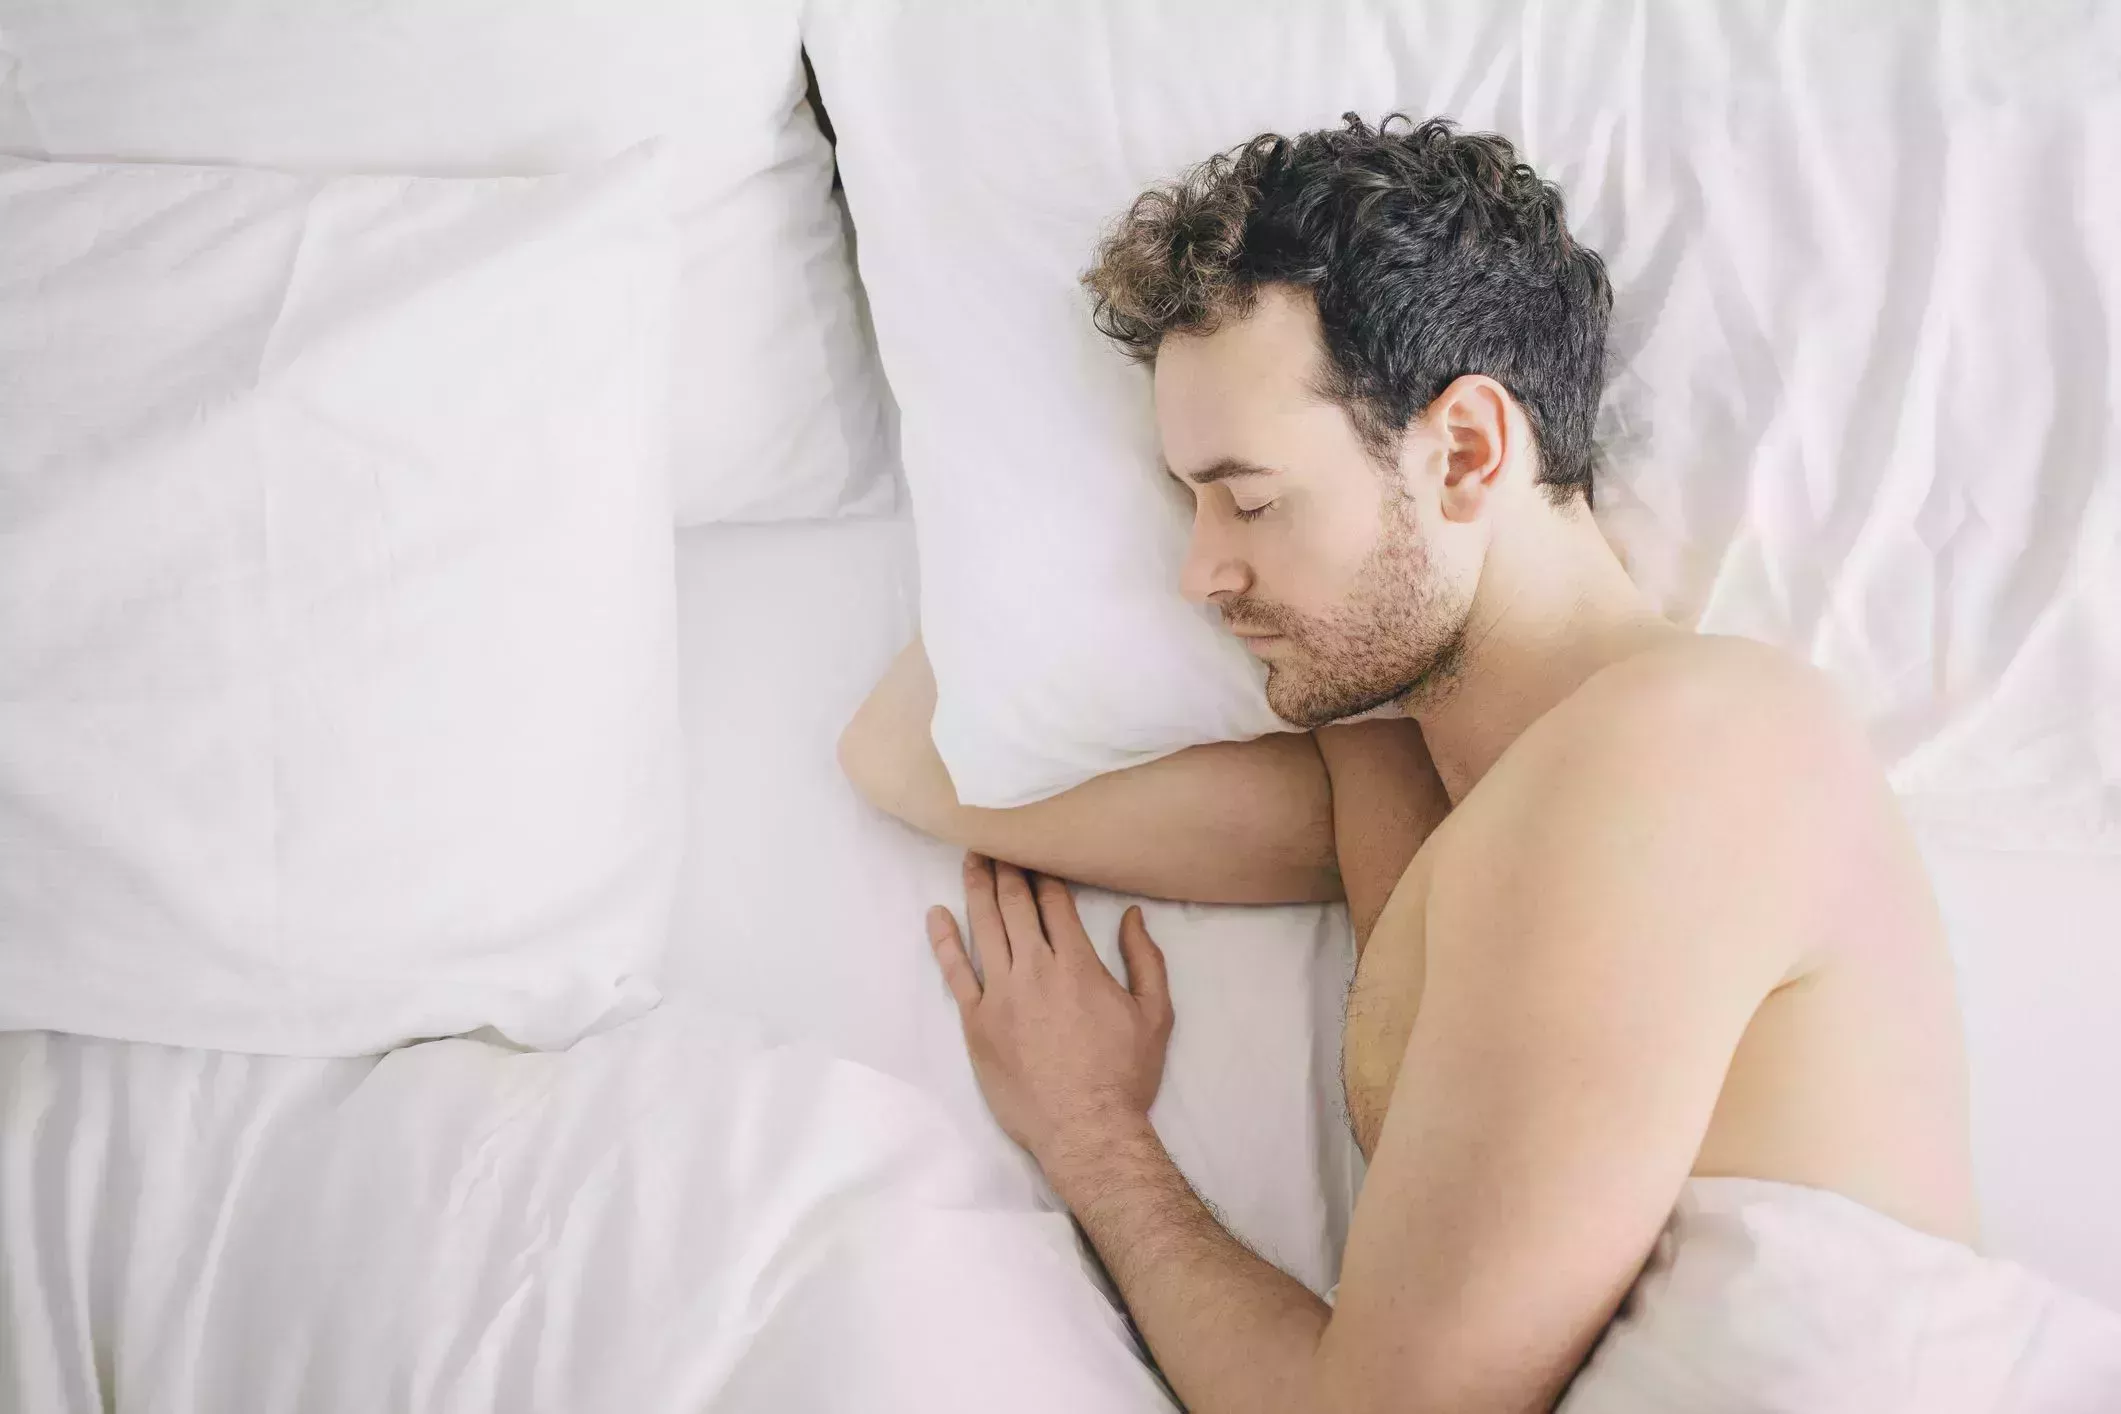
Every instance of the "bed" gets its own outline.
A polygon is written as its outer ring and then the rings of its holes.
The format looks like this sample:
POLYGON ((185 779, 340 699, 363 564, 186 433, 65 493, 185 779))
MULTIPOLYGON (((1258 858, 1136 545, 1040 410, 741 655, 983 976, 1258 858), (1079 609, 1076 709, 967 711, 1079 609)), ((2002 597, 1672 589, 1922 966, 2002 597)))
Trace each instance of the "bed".
MULTIPOLYGON (((782 384, 825 387, 828 395, 712 449, 704 422, 680 427, 674 642, 683 849, 657 967, 662 1004, 548 1049, 484 1031, 365 1055, 279 1055, 29 1031, 0 1032, 0 1410, 426 1410, 1160 1410, 1175 1407, 1065 1214, 985 1113, 919 926, 926 905, 958 902, 958 855, 864 805, 838 772, 833 746, 849 713, 916 628, 937 547, 890 463, 887 408, 814 131, 760 133, 758 174, 807 188, 812 217, 772 229, 805 259, 780 295, 821 302, 821 342, 758 333, 782 384), (682 477, 713 458, 754 469, 750 477, 682 477)), ((2121 875, 2111 839, 1975 829, 2006 768, 1925 823, 1922 836, 1958 963, 1971 1052, 1977 1167, 1989 1247, 2110 1304, 2121 1304, 2120 1045, 2109 1020, 2121 983, 2121 875)), ((1362 1172, 1339 1095, 1340 1012, 1353 958, 1339 907, 1217 908, 1149 902, 1147 922, 1169 957, 1178 1021, 1155 1124, 1181 1167, 1235 1232, 1317 1292, 1330 1289, 1362 1172)), ((261 132, 255 107, 185 113, 206 84, 233 82, 250 50, 198 40, 221 63, 74 111, 54 95, 76 49, 45 52, 44 88, 0 87, 0 145, 58 150, 75 122, 79 157, 218 160, 301 165, 309 134, 261 132)), ((419 154, 429 128, 466 118, 423 68, 405 80, 406 117, 319 162, 328 167, 560 170, 680 120, 652 94, 580 120, 510 87, 462 150, 419 154)), ((1724 612, 1770 625, 1790 581, 1845 586, 1841 551, 1796 537, 1714 585, 1724 612)), ((2008 659, 2020 617, 1973 618, 1953 641, 1958 660, 2008 659)), ((757 8, 789 65, 800 24, 844 20, 832 6, 757 8)), ((1088 931, 1109 948, 1125 898, 1083 891, 1088 931)), ((40 6, 0 6, 0 69, 17 47, 40 6)), ((313 79, 337 62, 326 43, 278 51, 313 79)), ((828 104, 849 40, 813 42, 828 104)), ((915 450, 947 442, 933 403, 912 408, 915 450)), ((567 57, 548 34, 508 52, 530 68, 567 57)), ((1475 64, 1454 79, 1468 104, 1496 99, 1475 64)), ((2053 800, 2111 810, 2110 779, 2053 800)), ((793 68, 766 107, 804 113, 793 68)), ((883 218, 863 275, 888 275, 883 218)), ((601 56, 613 73, 646 61, 642 45, 601 56)), ((1701 565, 1664 563, 1665 579, 1714 579, 1701 565)), ((922 363, 883 368, 918 393, 922 363)), ((1658 511, 1654 485, 1620 516, 1658 511)), ((1898 513, 1881 501, 1857 533, 1898 513)))

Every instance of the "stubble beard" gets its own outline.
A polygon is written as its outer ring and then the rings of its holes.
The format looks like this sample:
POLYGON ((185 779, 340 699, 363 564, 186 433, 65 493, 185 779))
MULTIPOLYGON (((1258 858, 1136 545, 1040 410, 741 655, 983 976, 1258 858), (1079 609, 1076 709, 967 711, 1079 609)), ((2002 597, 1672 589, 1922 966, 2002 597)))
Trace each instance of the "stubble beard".
POLYGON ((1388 495, 1378 541, 1356 576, 1354 589, 1342 604, 1324 615, 1300 615, 1280 606, 1234 603, 1226 609, 1226 620, 1282 635, 1281 656, 1268 663, 1267 699, 1271 709, 1285 721, 1308 730, 1398 701, 1411 712, 1434 704, 1453 687, 1465 652, 1469 608, 1436 575, 1404 497, 1388 495))

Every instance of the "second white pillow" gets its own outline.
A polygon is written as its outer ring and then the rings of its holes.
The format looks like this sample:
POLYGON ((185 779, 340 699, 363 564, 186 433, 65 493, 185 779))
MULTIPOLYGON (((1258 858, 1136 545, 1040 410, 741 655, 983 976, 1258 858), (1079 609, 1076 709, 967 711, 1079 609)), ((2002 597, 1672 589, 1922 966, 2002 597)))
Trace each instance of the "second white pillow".
POLYGON ((223 169, 0 161, 0 718, 0 1025, 231 1050, 333 1055, 488 1027, 527 1045, 556 1046, 649 1005, 680 844, 669 499, 664 467, 673 240, 658 163, 644 150, 578 175, 533 179, 306 178, 223 169))

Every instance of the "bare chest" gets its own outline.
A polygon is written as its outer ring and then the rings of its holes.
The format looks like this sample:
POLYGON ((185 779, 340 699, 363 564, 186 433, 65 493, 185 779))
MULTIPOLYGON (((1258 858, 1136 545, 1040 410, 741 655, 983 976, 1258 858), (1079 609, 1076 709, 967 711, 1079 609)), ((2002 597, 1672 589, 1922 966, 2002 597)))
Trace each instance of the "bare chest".
POLYGON ((1346 1006, 1342 1063, 1344 1097, 1353 1134, 1365 1157, 1371 1156, 1397 1081, 1399 1069, 1421 1003, 1427 966, 1426 908, 1432 865, 1419 854, 1395 889, 1360 956, 1346 1006))

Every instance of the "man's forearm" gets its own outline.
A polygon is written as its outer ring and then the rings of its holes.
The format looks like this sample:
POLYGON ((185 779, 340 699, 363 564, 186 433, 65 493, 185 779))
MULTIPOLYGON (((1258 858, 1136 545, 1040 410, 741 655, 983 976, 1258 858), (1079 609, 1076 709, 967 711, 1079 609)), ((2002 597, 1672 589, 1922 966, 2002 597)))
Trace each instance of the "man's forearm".
POLYGON ((1300 1283, 1248 1251, 1220 1225, 1183 1177, 1145 1119, 1085 1133, 1044 1160, 1048 1178, 1080 1222, 1110 1271, 1166 1376, 1193 1414, 1299 1414, 1311 1408, 1317 1347, 1331 1310, 1300 1283))

